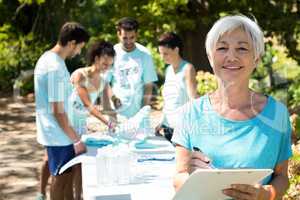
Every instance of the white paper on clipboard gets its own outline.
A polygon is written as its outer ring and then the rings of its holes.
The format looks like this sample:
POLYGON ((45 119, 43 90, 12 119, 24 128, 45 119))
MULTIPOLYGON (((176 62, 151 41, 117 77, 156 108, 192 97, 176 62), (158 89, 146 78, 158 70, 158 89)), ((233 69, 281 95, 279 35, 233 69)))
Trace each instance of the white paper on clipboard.
POLYGON ((198 169, 190 175, 188 179, 182 186, 178 192, 174 196, 173 200, 218 200, 231 199, 222 193, 222 190, 230 187, 231 184, 253 184, 258 183, 268 176, 273 173, 273 169, 198 169))

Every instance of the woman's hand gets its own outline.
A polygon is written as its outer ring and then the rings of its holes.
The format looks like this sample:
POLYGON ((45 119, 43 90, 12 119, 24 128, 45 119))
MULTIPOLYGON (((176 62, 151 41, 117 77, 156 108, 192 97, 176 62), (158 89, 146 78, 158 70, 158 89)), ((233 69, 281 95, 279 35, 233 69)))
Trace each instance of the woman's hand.
POLYGON ((201 152, 199 151, 193 151, 192 153, 191 151, 189 166, 189 173, 191 173, 197 169, 199 168, 204 169, 211 169, 212 167, 210 165, 210 159, 201 152))
POLYGON ((108 128, 109 132, 115 132, 115 130, 117 126, 117 120, 114 118, 110 118, 108 122, 108 128))
POLYGON ((210 161, 204 154, 199 151, 192 151, 178 144, 176 144, 176 150, 175 148, 176 158, 176 174, 174 178, 174 183, 173 183, 176 190, 177 191, 179 190, 184 183, 188 178, 191 173, 195 170, 199 168, 211 168, 209 161, 210 161))
POLYGON ((269 185, 265 185, 265 186, 258 184, 254 185, 242 184, 235 184, 231 185, 231 188, 225 189, 223 191, 224 194, 236 200, 274 200, 275 198, 275 196, 274 191, 272 194, 272 187, 274 186, 269 185))

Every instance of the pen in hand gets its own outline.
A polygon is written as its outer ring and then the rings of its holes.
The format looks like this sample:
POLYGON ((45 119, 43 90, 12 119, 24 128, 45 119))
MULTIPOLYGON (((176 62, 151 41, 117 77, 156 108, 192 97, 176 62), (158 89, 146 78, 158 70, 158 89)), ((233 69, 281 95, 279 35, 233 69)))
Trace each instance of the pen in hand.
MULTIPOLYGON (((210 160, 209 159, 206 163, 213 169, 216 169, 216 167, 212 164, 210 160)), ((193 147, 193 151, 199 152, 203 154, 203 152, 197 147, 193 147)), ((204 160, 204 162, 205 162, 205 161, 204 160)))

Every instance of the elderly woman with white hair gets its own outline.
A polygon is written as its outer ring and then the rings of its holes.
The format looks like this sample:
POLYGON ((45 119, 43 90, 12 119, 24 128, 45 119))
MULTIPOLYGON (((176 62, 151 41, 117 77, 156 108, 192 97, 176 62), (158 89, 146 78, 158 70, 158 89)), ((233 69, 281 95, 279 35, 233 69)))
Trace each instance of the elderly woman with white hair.
POLYGON ((209 60, 218 82, 218 88, 213 92, 205 95, 184 106, 179 125, 175 128, 172 140, 176 145, 176 174, 174 180, 174 185, 177 191, 196 168, 211 168, 210 163, 219 168, 260 168, 274 169, 273 175, 263 180, 262 184, 251 185, 241 184, 235 184, 230 188, 224 189, 223 193, 233 199, 260 200, 272 200, 282 197, 288 187, 288 178, 287 174, 288 160, 292 156, 291 145, 291 127, 287 107, 270 96, 252 91, 249 87, 249 81, 251 74, 259 63, 264 53, 263 33, 257 23, 242 15, 221 17, 213 26, 206 37, 206 49, 209 60), (200 148, 202 152, 193 151, 194 147, 200 148))

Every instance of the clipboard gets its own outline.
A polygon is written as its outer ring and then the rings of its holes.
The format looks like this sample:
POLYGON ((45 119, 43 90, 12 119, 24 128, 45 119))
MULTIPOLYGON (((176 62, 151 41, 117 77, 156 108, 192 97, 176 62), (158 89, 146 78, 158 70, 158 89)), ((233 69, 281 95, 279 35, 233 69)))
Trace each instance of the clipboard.
POLYGON ((231 199, 222 193, 222 189, 229 188, 231 184, 255 184, 261 182, 265 178, 273 173, 273 169, 196 169, 190 176, 175 195, 172 200, 220 200, 231 199))

